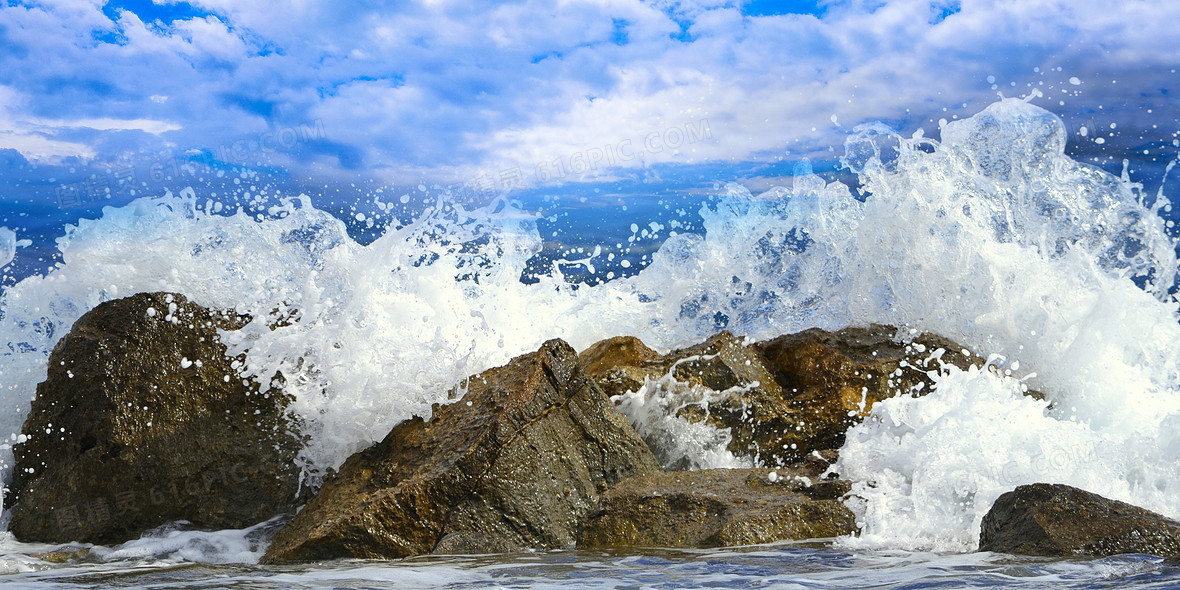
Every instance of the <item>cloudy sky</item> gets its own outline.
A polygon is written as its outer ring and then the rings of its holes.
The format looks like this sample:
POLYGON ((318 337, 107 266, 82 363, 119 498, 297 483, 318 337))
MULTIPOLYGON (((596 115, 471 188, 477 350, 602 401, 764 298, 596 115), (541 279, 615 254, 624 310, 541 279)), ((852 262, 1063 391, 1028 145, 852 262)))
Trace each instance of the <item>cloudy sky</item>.
POLYGON ((378 3, 338 1, 7 0, 0 5, 0 175, 29 174, 30 169, 116 172, 173 154, 219 164, 265 162, 287 172, 330 179, 373 179, 388 183, 451 182, 481 178, 504 186, 601 178, 665 165, 735 167, 805 155, 820 157, 858 123, 879 119, 908 135, 921 126, 936 133, 938 120, 970 115, 998 97, 1042 92, 1037 102, 1063 115, 1072 127, 1108 128, 1107 119, 1121 123, 1115 138, 1131 144, 1175 133, 1180 3, 1151 1, 1103 2, 1088 0, 806 0, 781 1, 570 0, 485 3, 430 0, 378 3))

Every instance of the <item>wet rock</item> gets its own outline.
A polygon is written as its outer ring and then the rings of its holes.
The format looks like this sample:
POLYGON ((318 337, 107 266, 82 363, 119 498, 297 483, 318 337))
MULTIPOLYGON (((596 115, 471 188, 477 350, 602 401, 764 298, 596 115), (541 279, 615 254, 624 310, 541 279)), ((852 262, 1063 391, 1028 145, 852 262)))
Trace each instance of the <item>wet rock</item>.
POLYGON ((39 387, 22 431, 28 440, 14 448, 16 463, 11 490, 14 505, 9 530, 22 541, 120 543, 167 523, 183 519, 199 529, 243 528, 296 508, 300 474, 292 462, 301 445, 284 413, 289 400, 276 390, 259 391, 258 385, 239 378, 235 359, 229 359, 217 331, 238 329, 249 320, 233 313, 210 311, 177 294, 149 293, 103 303, 81 317, 50 354, 47 378, 39 387))
MULTIPOLYGON (((589 374, 612 396, 644 390, 643 395, 678 396, 677 415, 691 422, 704 422, 729 432, 728 450, 735 456, 748 458, 762 467, 787 465, 806 459, 813 451, 841 447, 846 429, 866 417, 874 403, 897 394, 923 394, 933 383, 927 372, 938 369, 939 360, 965 368, 984 359, 962 352, 964 348, 937 336, 922 333, 908 343, 895 341, 897 328, 875 325, 864 328, 850 328, 833 333, 814 329, 751 345, 724 331, 695 346, 658 355, 635 338, 614 338, 600 342, 581 353, 589 374)), ((674 457, 663 458, 661 442, 649 435, 648 440, 669 469, 690 468, 674 457)))
MULTIPOLYGON (((607 391, 615 395, 636 392, 640 395, 658 398, 671 407, 665 409, 690 422, 704 422, 729 432, 728 450, 737 456, 755 459, 758 463, 778 465, 784 462, 778 451, 782 431, 791 427, 800 417, 787 404, 782 390, 765 367, 758 352, 726 330, 700 344, 659 356, 634 338, 614 338, 597 343, 582 353, 588 373, 607 391)), ((643 430, 665 468, 678 470, 696 467, 689 460, 665 449, 666 445, 660 434, 643 430)))
POLYGON ((1026 555, 1049 556, 1105 556, 1128 553, 1141 553, 1173 558, 1180 558, 1180 523, 1139 507, 1113 500, 1068 485, 1038 483, 1019 487, 1000 496, 981 522, 980 550, 1026 555))
POLYGON ((574 544, 578 523, 609 486, 626 477, 659 470, 650 450, 597 386, 583 373, 574 351, 561 340, 551 340, 538 350, 471 378, 468 393, 456 403, 435 407, 431 421, 416 418, 397 425, 382 442, 349 458, 312 501, 274 538, 263 560, 272 563, 341 558, 395 558, 428 553, 561 548, 574 544))
POLYGON ((729 429, 730 439, 728 450, 736 456, 749 458, 759 465, 782 465, 799 459, 813 449, 791 449, 784 435, 796 428, 806 415, 789 405, 786 394, 765 366, 756 348, 750 347, 726 330, 695 346, 674 351, 664 357, 662 371, 670 375, 677 383, 705 389, 716 393, 707 396, 706 403, 686 404, 677 414, 693 422, 706 422, 718 428, 729 429))
POLYGON ((789 540, 823 539, 852 533, 856 530, 855 517, 839 499, 851 489, 849 482, 836 480, 820 481, 790 470, 744 469, 715 469, 689 472, 666 472, 630 478, 611 489, 587 519, 578 541, 578 547, 584 549, 620 547, 713 547, 747 545, 789 540))
POLYGON ((52 564, 83 563, 100 561, 97 557, 92 554, 90 548, 67 548, 69 547, 44 553, 33 553, 28 556, 52 564))
POLYGON ((780 445, 782 458, 787 462, 798 460, 813 449, 838 448, 843 445, 846 430, 867 416, 875 403, 900 394, 923 395, 934 385, 929 373, 938 369, 939 361, 966 369, 973 363, 983 365, 984 359, 965 351, 963 347, 937 335, 919 334, 910 342, 896 342, 897 328, 871 324, 867 327, 853 327, 834 332, 812 329, 755 344, 775 380, 782 389, 794 421, 776 443, 780 445))
POLYGON ((637 338, 628 336, 621 336, 600 341, 579 354, 579 361, 587 374, 591 376, 602 390, 609 396, 614 396, 639 389, 653 368, 664 366, 659 361, 660 355, 637 338))
POLYGON ((522 548, 508 539, 497 537, 478 531, 457 531, 445 535, 435 546, 431 553, 435 555, 473 555, 510 553, 521 552, 522 548))

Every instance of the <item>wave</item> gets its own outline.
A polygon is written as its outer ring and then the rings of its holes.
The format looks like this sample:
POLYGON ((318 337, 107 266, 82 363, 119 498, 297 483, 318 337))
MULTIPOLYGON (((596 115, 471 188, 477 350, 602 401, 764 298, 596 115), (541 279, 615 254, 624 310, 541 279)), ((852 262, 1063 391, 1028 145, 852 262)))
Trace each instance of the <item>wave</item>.
MULTIPOLYGON (((0 447, 0 468, 7 479, 14 443, 53 346, 79 316, 102 301, 142 291, 177 291, 206 306, 237 309, 256 318, 246 329, 225 336, 231 352, 246 354, 241 376, 265 382, 280 371, 310 440, 300 459, 310 485, 352 453, 382 438, 393 425, 452 397, 454 383, 559 336, 580 349, 602 338, 628 333, 661 350, 693 344, 722 328, 757 340, 807 328, 885 323, 942 334, 991 357, 987 369, 943 369, 930 396, 887 400, 850 434, 838 468, 859 483, 852 503, 864 532, 849 544, 936 550, 973 550, 979 520, 996 496, 1016 485, 1049 478, 1180 517, 1180 474, 1173 458, 1180 449, 1180 368, 1177 360, 1176 253, 1162 214, 1167 198, 1064 156, 1066 132, 1058 117, 1025 101, 1008 99, 942 129, 941 140, 901 136, 877 124, 858 128, 847 138, 843 163, 860 181, 854 189, 799 169, 791 184, 755 195, 737 184, 700 209, 704 234, 670 232, 641 273, 594 284, 571 284, 557 271, 521 281, 543 247, 538 214, 507 198, 473 209, 440 195, 414 222, 391 226, 367 245, 350 238, 343 222, 314 206, 312 197, 282 199, 264 215, 225 207, 192 189, 105 210, 99 220, 81 220, 57 241, 62 261, 50 274, 23 279, 0 298, 0 432, 10 439, 0 447), (1021 396, 1026 386, 1046 392, 1046 403, 1021 396)), ((579 262, 592 273, 604 262, 598 249, 579 262)))

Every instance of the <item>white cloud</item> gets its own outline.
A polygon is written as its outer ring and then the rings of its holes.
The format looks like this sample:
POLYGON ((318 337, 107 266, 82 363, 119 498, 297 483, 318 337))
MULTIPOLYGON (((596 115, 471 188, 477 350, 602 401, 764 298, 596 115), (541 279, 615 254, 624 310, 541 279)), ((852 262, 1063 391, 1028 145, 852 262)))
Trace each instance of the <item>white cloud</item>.
MULTIPOLYGON (((961 0, 959 12, 943 16, 944 1, 825 2, 826 14, 747 17, 726 1, 532 0, 486 5, 442 1, 410 3, 376 9, 367 3, 284 0, 274 3, 198 0, 192 3, 209 13, 165 24, 146 22, 124 9, 114 23, 101 12, 101 1, 59 2, 0 7, 0 84, 21 89, 28 100, 4 102, 4 146, 52 156, 94 154, 101 144, 72 131, 114 132, 136 130, 193 147, 220 145, 276 127, 323 120, 327 138, 310 159, 346 155, 373 172, 446 177, 541 163, 606 146, 639 145, 648 134, 707 120, 712 136, 676 149, 646 150, 645 157, 616 162, 626 168, 661 162, 742 161, 827 148, 859 122, 881 118, 913 125, 942 116, 941 109, 995 98, 986 77, 996 76, 1001 91, 1017 95, 1046 80, 1031 71, 1063 65, 1062 79, 1101 71, 1145 75, 1168 65, 1180 40, 1174 26, 1180 5, 1139 0, 1123 3, 1117 11, 1098 1, 961 0)), ((1088 84, 1084 95, 1070 100, 1110 104, 1123 88, 1088 84)))
POLYGON ((21 119, 20 115, 25 99, 16 90, 0 85, 0 147, 16 149, 27 159, 33 161, 42 161, 73 156, 87 158, 93 157, 94 151, 91 147, 84 144, 54 139, 52 135, 38 130, 38 126, 21 119))
POLYGON ((137 130, 156 135, 170 131, 180 130, 181 126, 170 122, 145 119, 135 119, 125 120, 109 118, 100 118, 96 119, 56 120, 32 120, 33 124, 39 127, 46 127, 60 129, 74 129, 83 128, 106 131, 121 130, 119 131, 137 130))
POLYGON ((69 130, 87 129, 101 131, 120 131, 137 130, 156 135, 169 131, 180 130, 180 126, 170 122, 145 119, 86 118, 69 120, 61 119, 49 119, 25 115, 30 98, 10 87, 0 86, 0 147, 15 149, 30 161, 50 161, 68 157, 90 159, 96 156, 96 150, 86 143, 56 139, 69 130))
POLYGON ((28 160, 34 162, 51 162, 70 157, 89 159, 95 156, 95 151, 91 146, 80 143, 55 140, 40 134, 29 133, 7 128, 0 122, 0 146, 17 150, 28 160))
MULTIPOLYGON (((984 82, 988 74, 1002 72, 1004 80, 1034 80, 1033 67, 1073 60, 1100 41, 1110 57, 1141 68, 1170 54, 1159 50, 1180 44, 1175 32, 1159 25, 1147 36, 1130 33, 1143 21, 1164 22, 1158 5, 1141 2, 1129 9, 1140 16, 1129 18, 1098 3, 1022 2, 963 2, 962 11, 934 24, 935 9, 926 1, 895 1, 871 10, 851 5, 833 6, 825 19, 802 15, 748 19, 727 8, 699 13, 691 31, 697 41, 657 54, 640 56, 616 68, 615 85, 595 101, 574 100, 535 124, 503 128, 473 139, 486 148, 492 168, 525 165, 599 146, 629 141, 644 133, 703 117, 709 120, 714 140, 693 146, 692 153, 668 151, 650 155, 643 163, 769 158, 800 145, 814 149, 839 144, 850 126, 873 119, 908 119, 910 110, 939 113, 941 108, 996 98, 984 82), (833 114, 842 126, 832 125, 833 114)), ((1022 84, 1006 89, 1009 96, 1030 91, 1022 84)))

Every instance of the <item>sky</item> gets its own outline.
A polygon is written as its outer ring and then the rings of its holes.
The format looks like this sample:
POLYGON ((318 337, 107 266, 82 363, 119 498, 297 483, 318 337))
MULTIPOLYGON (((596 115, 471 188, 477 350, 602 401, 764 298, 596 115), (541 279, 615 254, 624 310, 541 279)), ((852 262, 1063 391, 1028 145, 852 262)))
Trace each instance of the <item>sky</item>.
POLYGON ((84 199, 85 181, 112 195, 168 175, 178 162, 195 161, 221 170, 243 165, 323 183, 463 184, 498 190, 643 178, 673 170, 703 170, 720 180, 743 179, 755 186, 761 177, 784 174, 779 162, 835 160, 844 138, 858 124, 879 120, 908 136, 918 129, 936 137, 939 120, 969 116, 1000 97, 1040 93, 1033 101, 1062 115, 1082 150, 1097 138, 1128 148, 1169 142, 1175 135, 1180 3, 1175 2, 1064 0, 815 0, 783 1, 568 0, 489 3, 430 0, 396 2, 171 0, 4 0, 0 5, 0 191, 0 201, 37 193, 64 206, 84 199))

